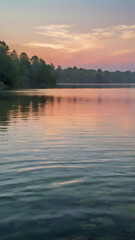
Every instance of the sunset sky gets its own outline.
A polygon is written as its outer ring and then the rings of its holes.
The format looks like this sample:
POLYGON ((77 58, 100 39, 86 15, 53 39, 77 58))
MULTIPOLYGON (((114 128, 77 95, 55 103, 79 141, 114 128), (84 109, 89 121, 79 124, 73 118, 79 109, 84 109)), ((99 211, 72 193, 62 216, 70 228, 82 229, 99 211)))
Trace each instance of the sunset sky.
POLYGON ((11 50, 16 49, 18 53, 27 52, 29 56, 36 55, 43 58, 48 63, 54 63, 55 66, 60 65, 63 67, 71 66, 75 66, 86 68, 101 68, 105 70, 130 70, 135 71, 135 0, 54 0, 5 0, 0 2, 0 40, 6 41, 11 50))

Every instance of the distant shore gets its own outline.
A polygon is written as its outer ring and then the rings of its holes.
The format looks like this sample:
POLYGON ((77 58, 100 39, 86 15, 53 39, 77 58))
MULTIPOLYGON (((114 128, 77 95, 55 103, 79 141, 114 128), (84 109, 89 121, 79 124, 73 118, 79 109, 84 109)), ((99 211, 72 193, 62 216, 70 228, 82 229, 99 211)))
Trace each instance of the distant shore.
MULTIPOLYGON (((96 88, 94 89, 99 88, 97 89, 102 88, 135 88, 135 83, 121 83, 123 84, 118 83, 102 84, 90 84, 86 83, 82 84, 78 83, 71 84, 73 83, 58 83, 55 88, 58 89, 77 89, 96 88)), ((34 89, 32 90, 37 89, 51 89, 47 87, 43 87, 39 86, 34 88, 10 88, 4 84, 1 84, 0 82, 0 91, 4 91, 17 90, 26 89, 24 90, 34 89)))
POLYGON ((56 86, 56 88, 135 88, 135 83, 112 83, 106 84, 108 83, 100 84, 93 84, 95 83, 91 84, 86 83, 82 84, 78 83, 71 84, 73 83, 58 83, 56 86))

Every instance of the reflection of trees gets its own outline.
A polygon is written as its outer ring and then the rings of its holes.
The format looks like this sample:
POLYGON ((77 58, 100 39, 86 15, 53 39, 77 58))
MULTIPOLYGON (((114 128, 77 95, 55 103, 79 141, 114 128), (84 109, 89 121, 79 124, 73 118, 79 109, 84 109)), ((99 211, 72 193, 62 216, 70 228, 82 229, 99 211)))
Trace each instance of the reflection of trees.
MULTIPOLYGON (((113 97, 99 95, 93 96, 59 96, 31 95, 22 95, 18 92, 14 93, 10 92, 11 93, 5 93, 5 94, 1 92, 0 99, 0 130, 4 131, 7 127, 10 122, 11 122, 11 119, 15 121, 19 118, 25 120, 29 119, 30 117, 34 118, 35 117, 37 118, 41 116, 45 116, 48 112, 47 110, 49 109, 49 114, 53 114, 53 112, 57 111, 61 105, 65 108, 69 107, 70 109, 76 105, 80 105, 81 104, 80 111, 83 107, 90 106, 94 106, 94 109, 99 109, 99 105, 101 110, 102 109, 112 109, 112 110, 118 107, 122 109, 126 108, 129 109, 131 105, 131 103, 135 101, 134 98, 128 97, 130 96, 118 97, 120 96, 113 97), (56 105, 53 104, 55 103, 56 105)), ((87 110, 89 114, 89 108, 87 108, 87 110)))
POLYGON ((52 96, 36 96, 18 95, 10 95, 5 94, 7 95, 1 95, 0 98, 0 128, 4 130, 8 125, 10 121, 10 118, 13 117, 14 119, 20 116, 22 118, 26 120, 28 119, 30 112, 33 116, 36 115, 36 117, 39 113, 40 110, 40 112, 43 111, 44 113, 46 104, 48 104, 53 105, 54 101, 54 97, 52 96))

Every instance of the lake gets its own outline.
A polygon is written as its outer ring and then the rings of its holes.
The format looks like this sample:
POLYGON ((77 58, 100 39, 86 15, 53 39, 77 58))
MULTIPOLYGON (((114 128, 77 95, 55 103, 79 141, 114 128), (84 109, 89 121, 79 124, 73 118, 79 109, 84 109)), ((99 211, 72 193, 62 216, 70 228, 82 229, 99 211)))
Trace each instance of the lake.
POLYGON ((0 240, 27 240, 31 239, 62 240, 131 240, 135 239, 135 89, 128 88, 118 89, 62 89, 15 91, 0 92, 0 240))

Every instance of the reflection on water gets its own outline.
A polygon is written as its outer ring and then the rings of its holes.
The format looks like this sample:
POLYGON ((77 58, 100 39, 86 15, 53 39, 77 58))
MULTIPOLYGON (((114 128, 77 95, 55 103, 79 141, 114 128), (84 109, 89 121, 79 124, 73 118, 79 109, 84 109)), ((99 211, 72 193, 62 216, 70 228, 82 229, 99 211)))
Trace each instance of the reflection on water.
POLYGON ((38 90, 11 92, 0 92, 0 190, 0 239, 45 239, 52 240, 56 239, 69 240, 108 240, 112 239, 119 240, 130 240, 135 239, 135 136, 135 89, 58 89, 54 90, 38 90))

